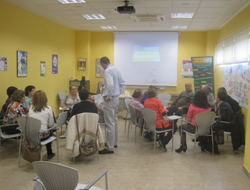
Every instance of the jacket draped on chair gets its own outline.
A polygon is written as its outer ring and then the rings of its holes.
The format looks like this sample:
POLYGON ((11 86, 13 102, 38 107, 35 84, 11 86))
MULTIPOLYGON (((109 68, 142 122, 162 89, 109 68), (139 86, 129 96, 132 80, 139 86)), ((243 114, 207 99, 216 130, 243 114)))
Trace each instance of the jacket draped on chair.
POLYGON ((99 115, 94 113, 82 113, 80 114, 74 115, 70 120, 68 124, 67 132, 66 137, 66 152, 69 157, 75 157, 79 155, 80 154, 79 149, 78 131, 77 130, 76 117, 77 115, 78 126, 79 130, 80 144, 85 143, 89 143, 92 139, 97 139, 99 143, 99 146, 104 146, 104 140, 102 132, 100 126, 98 122, 99 118, 99 115), (99 128, 98 133, 96 136, 97 127, 99 128))

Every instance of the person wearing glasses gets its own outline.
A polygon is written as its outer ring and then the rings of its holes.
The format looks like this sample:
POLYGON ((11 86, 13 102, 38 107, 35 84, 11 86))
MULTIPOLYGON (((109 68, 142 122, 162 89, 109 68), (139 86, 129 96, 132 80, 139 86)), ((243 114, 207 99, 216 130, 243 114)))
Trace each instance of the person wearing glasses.
MULTIPOLYGON (((195 94, 194 93, 192 90, 192 84, 190 82, 186 82, 185 85, 185 91, 181 92, 179 96, 170 104, 172 105, 167 106, 167 111, 168 109, 167 115, 170 116, 174 114, 179 116, 183 115, 182 114, 183 111, 183 114, 187 114, 188 109, 189 105, 193 102, 195 94), (187 107, 188 108, 183 108, 183 106, 187 107)), ((176 121, 177 123, 177 120, 176 121)))
POLYGON ((70 88, 70 93, 66 95, 65 99, 64 99, 62 107, 64 110, 67 109, 72 109, 74 105, 82 101, 80 100, 79 95, 77 91, 77 87, 74 85, 70 85, 69 90, 70 88))

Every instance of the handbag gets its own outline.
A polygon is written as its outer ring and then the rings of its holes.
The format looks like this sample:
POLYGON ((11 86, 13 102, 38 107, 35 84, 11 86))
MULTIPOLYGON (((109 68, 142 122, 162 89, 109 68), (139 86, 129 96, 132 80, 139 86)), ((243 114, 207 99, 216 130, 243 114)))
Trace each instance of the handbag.
POLYGON ((22 156, 23 158, 24 159, 30 162, 39 161, 40 159, 41 145, 35 145, 31 142, 28 142, 26 139, 25 142, 23 154, 22 156))
MULTIPOLYGON (((27 161, 32 162, 41 160, 40 159, 40 155, 42 146, 39 144, 40 145, 35 145, 31 142, 29 142, 26 140, 25 140, 23 153, 22 157, 27 161)), ((27 132, 26 127, 25 125, 25 132, 27 132)), ((27 116, 26 118, 26 123, 27 121, 27 116)))
POLYGON ((82 144, 80 144, 80 141, 79 130, 78 126, 77 115, 76 116, 76 123, 78 135, 79 145, 79 150, 81 155, 84 156, 89 156, 94 154, 99 150, 98 143, 97 139, 98 135, 99 128, 97 126, 96 137, 97 138, 95 138, 88 143, 84 143, 84 139, 82 144))
POLYGON ((216 129, 214 132, 214 141, 218 143, 216 144, 224 144, 224 131, 221 129, 216 129))

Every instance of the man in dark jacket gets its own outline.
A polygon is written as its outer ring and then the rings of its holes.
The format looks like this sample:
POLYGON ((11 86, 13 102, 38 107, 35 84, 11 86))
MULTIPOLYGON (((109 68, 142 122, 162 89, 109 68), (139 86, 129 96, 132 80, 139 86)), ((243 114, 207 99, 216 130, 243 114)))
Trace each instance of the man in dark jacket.
POLYGON ((185 84, 185 88, 186 90, 180 93, 180 95, 170 104, 172 105, 167 106, 167 111, 168 109, 167 115, 169 116, 174 114, 180 116, 182 115, 182 110, 185 115, 187 113, 188 109, 183 109, 182 107, 184 106, 189 107, 189 105, 193 102, 194 96, 195 95, 193 91, 192 90, 192 84, 190 82, 186 82, 185 84))
MULTIPOLYGON (((235 114, 242 109, 241 108, 239 105, 239 103, 230 96, 228 95, 226 89, 224 87, 220 87, 218 90, 218 92, 220 91, 224 91, 226 94, 225 100, 224 101, 228 102, 232 108, 234 114, 235 114)), ((215 101, 216 106, 217 108, 217 105, 218 101, 215 101)))

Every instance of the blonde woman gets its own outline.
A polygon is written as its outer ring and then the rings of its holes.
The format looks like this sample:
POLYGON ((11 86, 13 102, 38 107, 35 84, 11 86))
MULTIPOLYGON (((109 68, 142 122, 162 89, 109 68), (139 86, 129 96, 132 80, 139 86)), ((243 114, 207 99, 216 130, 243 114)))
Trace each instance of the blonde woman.
POLYGON ((65 109, 72 109, 74 105, 82 101, 80 100, 79 95, 77 91, 77 87, 74 85, 70 85, 69 90, 70 88, 70 93, 66 95, 66 96, 63 103, 62 108, 65 109))

